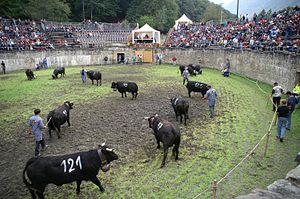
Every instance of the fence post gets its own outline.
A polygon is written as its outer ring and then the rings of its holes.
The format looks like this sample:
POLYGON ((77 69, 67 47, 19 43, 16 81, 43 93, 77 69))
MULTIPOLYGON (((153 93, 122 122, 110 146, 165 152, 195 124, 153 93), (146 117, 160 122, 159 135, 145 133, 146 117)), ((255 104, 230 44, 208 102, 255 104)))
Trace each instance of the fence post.
POLYGON ((217 182, 215 179, 212 185, 212 193, 213 191, 212 195, 212 199, 217 199, 217 182))
POLYGON ((264 157, 266 157, 267 149, 268 149, 268 145, 270 134, 270 132, 268 132, 267 137, 265 148, 264 153, 264 157))

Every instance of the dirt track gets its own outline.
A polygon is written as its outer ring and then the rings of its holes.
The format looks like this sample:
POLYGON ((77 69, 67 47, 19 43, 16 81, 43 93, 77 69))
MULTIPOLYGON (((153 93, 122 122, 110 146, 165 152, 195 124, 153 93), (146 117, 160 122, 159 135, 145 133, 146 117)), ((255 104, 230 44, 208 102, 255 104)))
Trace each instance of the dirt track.
MULTIPOLYGON (((152 129, 148 129, 148 122, 142 119, 144 117, 156 113, 173 122, 179 125, 183 134, 185 127, 175 120, 175 115, 170 104, 169 96, 187 95, 186 89, 183 86, 175 91, 171 88, 165 87, 147 88, 147 92, 140 89, 137 100, 131 100, 131 94, 126 98, 122 98, 120 93, 112 91, 108 96, 100 101, 95 101, 83 104, 78 104, 74 101, 74 108, 71 112, 71 127, 63 126, 61 134, 62 138, 58 140, 54 132, 51 140, 49 140, 48 132, 45 130, 46 143, 50 146, 42 155, 51 155, 64 154, 93 149, 99 144, 105 141, 110 146, 116 149, 120 158, 115 164, 117 169, 118 165, 121 165, 139 158, 139 156, 146 156, 151 160, 155 157, 156 144, 152 133, 152 129)), ((1 179, 1 184, 0 188, 1 198, 13 198, 30 196, 21 179, 23 169, 26 162, 34 154, 34 142, 32 137, 30 137, 25 133, 26 129, 24 126, 16 126, 15 129, 8 129, 8 131, 13 132, 17 131, 19 136, 14 140, 17 140, 17 144, 7 144, 1 147, 0 173, 1 179)), ((187 125, 199 124, 207 117, 207 106, 205 101, 201 99, 199 94, 193 94, 193 98, 189 99, 190 105, 190 109, 189 114, 191 118, 187 125)), ((136 81, 142 81, 140 78, 136 81)), ((168 161, 171 160, 169 155, 168 161)))

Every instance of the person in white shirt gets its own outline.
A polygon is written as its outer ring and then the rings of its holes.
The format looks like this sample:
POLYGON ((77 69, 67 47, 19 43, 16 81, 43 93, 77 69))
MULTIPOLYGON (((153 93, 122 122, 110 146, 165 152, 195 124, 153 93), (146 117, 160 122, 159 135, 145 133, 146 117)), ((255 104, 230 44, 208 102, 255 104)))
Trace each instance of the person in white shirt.
POLYGON ((276 81, 274 84, 274 86, 272 90, 273 104, 273 111, 277 110, 276 109, 280 104, 281 96, 283 92, 283 90, 281 86, 280 87, 276 81))

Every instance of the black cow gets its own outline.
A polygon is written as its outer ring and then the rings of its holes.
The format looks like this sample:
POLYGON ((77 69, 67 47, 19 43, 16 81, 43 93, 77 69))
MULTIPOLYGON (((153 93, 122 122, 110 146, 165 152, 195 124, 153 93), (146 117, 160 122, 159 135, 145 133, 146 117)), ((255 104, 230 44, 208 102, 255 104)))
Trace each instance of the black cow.
POLYGON ((182 119, 183 119, 182 115, 184 115, 184 123, 186 126, 186 120, 189 119, 188 112, 189 106, 189 102, 186 100, 180 97, 176 98, 171 98, 171 103, 175 113, 176 117, 176 121, 178 121, 178 116, 180 116, 180 121, 182 124, 182 119))
POLYGON ((197 74, 193 67, 190 65, 187 66, 181 65, 180 64, 179 69, 182 76, 184 69, 185 71, 185 67, 187 67, 190 75, 192 76, 196 76, 197 74))
POLYGON ((118 156, 113 152, 114 151, 103 144, 98 146, 98 149, 88 151, 65 155, 56 156, 40 157, 36 157, 29 159, 23 171, 23 181, 29 190, 31 194, 32 198, 36 198, 36 194, 40 198, 44 198, 44 193, 45 187, 49 184, 54 184, 58 186, 76 181, 77 185, 76 193, 79 194, 80 192, 80 185, 83 180, 91 181, 99 187, 101 192, 104 192, 104 189, 101 184, 97 176, 100 168, 103 172, 107 172, 110 168, 110 162, 118 159, 118 156), (28 178, 29 180, 25 179, 28 178))
POLYGON ((135 98, 136 99, 138 92, 138 87, 136 83, 132 82, 112 82, 112 84, 111 89, 112 87, 114 91, 118 90, 122 95, 122 99, 124 93, 126 98, 127 97, 126 92, 128 92, 132 93, 132 101, 135 98))
POLYGON ((64 124, 66 121, 68 124, 68 126, 71 126, 70 121, 70 109, 74 108, 73 107, 73 103, 68 101, 67 100, 64 104, 53 110, 49 112, 49 113, 47 116, 47 120, 49 132, 49 136, 51 139, 51 130, 56 130, 58 138, 62 138, 60 136, 60 126, 64 124))
POLYGON ((191 65, 193 69, 196 74, 202 74, 202 70, 200 65, 191 65))
POLYGON ((165 161, 167 156, 168 150, 168 148, 173 146, 174 145, 172 152, 172 156, 175 155, 175 160, 178 160, 179 149, 180 143, 180 131, 175 125, 168 121, 161 118, 156 114, 156 115, 149 117, 145 117, 145 119, 148 119, 149 124, 149 128, 152 128, 154 132, 154 135, 156 139, 157 143, 157 148, 160 148, 160 142, 164 143, 163 144, 163 148, 164 152, 163 160, 161 166, 162 167, 166 166, 165 165, 165 161))
POLYGON ((191 96, 191 92, 201 92, 202 96, 204 97, 207 91, 208 90, 209 90, 207 86, 208 86, 207 84, 199 82, 193 81, 189 81, 186 86, 188 90, 188 94, 190 98, 191 96))
POLYGON ((58 66, 60 67, 56 67, 53 72, 52 77, 54 79, 58 78, 58 74, 61 74, 61 77, 64 77, 65 75, 65 69, 66 68, 62 67, 58 66))
POLYGON ((25 72, 28 80, 31 80, 35 78, 33 71, 30 69, 26 69, 26 72, 25 72))
POLYGON ((102 74, 100 72, 96 71, 87 71, 87 75, 89 79, 90 78, 92 80, 92 84, 94 84, 94 80, 96 80, 97 82, 97 87, 98 85, 98 80, 99 82, 100 80, 100 85, 101 87, 102 74))

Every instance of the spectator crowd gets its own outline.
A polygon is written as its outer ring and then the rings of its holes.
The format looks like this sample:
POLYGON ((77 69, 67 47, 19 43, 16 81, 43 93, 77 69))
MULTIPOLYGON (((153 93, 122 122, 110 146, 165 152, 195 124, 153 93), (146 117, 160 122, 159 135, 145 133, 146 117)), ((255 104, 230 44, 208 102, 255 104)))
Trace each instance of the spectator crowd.
POLYGON ((102 47, 105 43, 120 42, 127 43, 127 37, 134 28, 134 24, 111 23, 103 23, 89 20, 79 23, 67 23, 49 22, 45 20, 36 21, 32 20, 24 20, 9 18, 0 18, 0 50, 5 50, 9 51, 13 50, 17 50, 21 51, 26 50, 38 50, 53 49, 59 47, 88 47, 93 46, 102 47))
POLYGON ((238 21, 229 21, 223 24, 207 24, 203 23, 197 24, 178 24, 177 30, 171 32, 165 43, 166 47, 196 48, 219 47, 235 49, 247 49, 268 51, 277 50, 293 52, 299 52, 300 44, 300 7, 289 7, 285 9, 274 13, 269 19, 263 18, 259 20, 255 14, 251 20, 244 16, 238 21))
MULTIPOLYGON (((203 48, 218 47, 234 49, 247 49, 269 51, 276 50, 300 53, 300 8, 296 6, 292 8, 290 7, 274 13, 269 19, 263 18, 259 19, 255 14, 251 20, 244 16, 238 21, 231 21, 221 24, 202 23, 194 24, 178 24, 177 29, 172 31, 167 38, 164 44, 165 47, 198 48, 203 48)), ((21 51, 26 50, 36 50, 53 49, 59 47, 101 47, 110 43, 127 43, 128 36, 134 28, 134 24, 127 24, 117 23, 113 24, 97 22, 87 20, 80 23, 64 23, 48 22, 44 20, 39 21, 2 18, 0 16, 0 50, 17 50, 21 51)), ((153 47, 153 44, 144 43, 136 44, 135 48, 153 47)))

